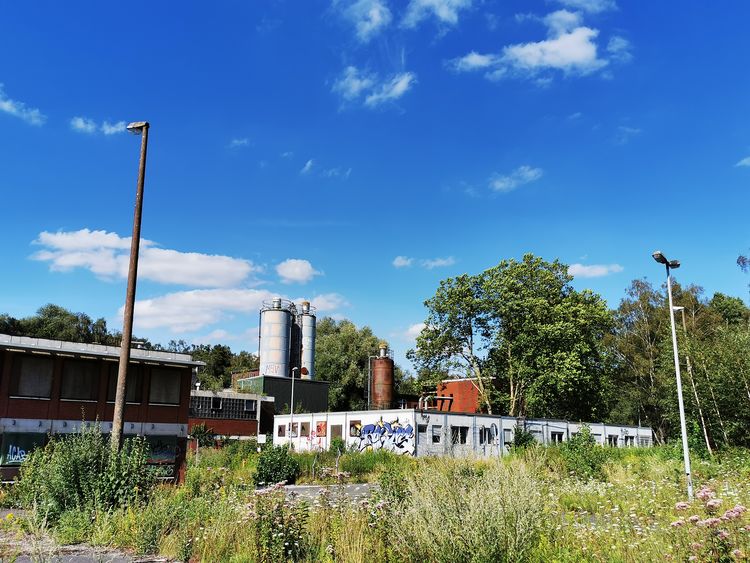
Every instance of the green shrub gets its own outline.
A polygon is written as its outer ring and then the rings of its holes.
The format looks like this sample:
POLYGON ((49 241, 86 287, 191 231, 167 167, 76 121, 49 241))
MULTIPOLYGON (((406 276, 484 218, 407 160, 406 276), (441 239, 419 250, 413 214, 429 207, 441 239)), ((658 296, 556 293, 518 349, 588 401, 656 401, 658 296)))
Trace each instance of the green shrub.
POLYGON ((603 478, 603 467, 605 462, 608 461, 610 452, 597 444, 588 425, 583 425, 577 434, 560 446, 560 451, 568 470, 578 476, 584 478, 594 478, 599 479, 603 478))
POLYGON ((346 453, 346 444, 344 439, 340 437, 336 437, 331 440, 331 443, 329 449, 330 452, 335 454, 342 453, 346 453))
POLYGON ((18 482, 13 492, 17 504, 24 508, 38 510, 51 523, 56 522, 65 511, 72 510, 93 512, 100 510, 105 511, 137 501, 146 497, 154 484, 153 474, 147 464, 148 446, 143 438, 128 438, 119 452, 112 452, 108 436, 102 434, 100 427, 96 425, 82 428, 75 434, 53 436, 44 448, 37 448, 26 458, 21 467, 18 482))
POLYGON ((268 485, 285 482, 290 484, 295 482, 300 472, 300 467, 299 462, 290 454, 288 446, 272 446, 264 449, 260 454, 254 479, 256 485, 268 485))
POLYGON ((199 447, 211 447, 215 445, 214 434, 213 429, 208 427, 205 423, 200 423, 193 426, 191 433, 191 438, 197 440, 199 447))
POLYGON ((535 445, 536 441, 533 434, 525 429, 518 426, 516 426, 514 430, 513 443, 513 448, 520 449, 524 449, 531 446, 535 445))

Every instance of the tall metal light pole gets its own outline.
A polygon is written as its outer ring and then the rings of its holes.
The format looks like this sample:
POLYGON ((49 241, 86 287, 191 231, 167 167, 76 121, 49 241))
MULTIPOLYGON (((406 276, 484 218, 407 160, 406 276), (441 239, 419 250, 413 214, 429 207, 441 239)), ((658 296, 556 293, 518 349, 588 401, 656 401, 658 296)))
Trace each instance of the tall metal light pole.
POLYGON ((130 258, 128 273, 128 278, 119 363, 111 437, 111 445, 114 450, 119 450, 122 441, 123 421, 126 392, 127 369, 129 364, 132 333, 140 239, 142 207, 149 125, 148 121, 130 123, 127 128, 132 134, 141 134, 141 146, 135 206, 130 258))
POLYGON ((680 418, 683 454, 688 496, 689 500, 693 500, 693 490, 687 434, 681 378, 675 325, 674 310, 672 295, 672 290, 671 269, 675 269, 680 267, 680 262, 676 260, 669 261, 662 252, 657 250, 652 255, 655 261, 666 266, 669 308, 670 314, 671 328, 678 397, 678 403, 680 418))

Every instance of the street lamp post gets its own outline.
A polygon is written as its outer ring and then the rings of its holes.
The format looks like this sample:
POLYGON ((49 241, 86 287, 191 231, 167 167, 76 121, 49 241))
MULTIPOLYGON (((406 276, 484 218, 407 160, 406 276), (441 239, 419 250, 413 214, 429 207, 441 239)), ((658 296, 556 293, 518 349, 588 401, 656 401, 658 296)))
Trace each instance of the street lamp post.
POLYGON ((294 445, 292 440, 295 436, 294 437, 293 432, 294 426, 293 428, 294 406, 294 393, 295 371, 299 371, 299 367, 293 367, 291 371, 292 372, 291 391, 291 396, 290 403, 291 401, 290 414, 290 430, 289 428, 290 439, 292 446, 294 445))
POLYGON ((140 239, 142 207, 148 138, 149 122, 132 122, 126 127, 132 134, 141 134, 141 146, 133 227, 126 297, 116 391, 112 426, 111 445, 114 450, 118 450, 122 442, 123 420, 126 391, 127 369, 129 364, 137 274, 140 239))
POLYGON ((675 269, 680 267, 680 262, 676 260, 669 261, 662 252, 657 250, 652 255, 655 261, 666 266, 668 296, 675 368, 681 429, 682 445, 687 488, 688 496, 689 500, 693 500, 693 490, 687 434, 680 368, 675 325, 674 310, 672 295, 672 290, 671 269, 675 269))

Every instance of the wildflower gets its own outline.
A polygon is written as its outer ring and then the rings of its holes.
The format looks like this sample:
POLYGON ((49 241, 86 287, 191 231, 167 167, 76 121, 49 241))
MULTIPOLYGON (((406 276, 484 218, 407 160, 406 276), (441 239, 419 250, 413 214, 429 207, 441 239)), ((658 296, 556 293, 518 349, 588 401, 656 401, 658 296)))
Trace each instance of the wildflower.
POLYGON ((721 499, 710 499, 706 504, 706 509, 710 511, 712 511, 716 509, 720 506, 722 502, 721 499))
POLYGON ((735 558, 739 559, 744 557, 744 553, 739 549, 734 549, 731 553, 735 558))
POLYGON ((690 548, 695 551, 700 550, 703 546, 704 545, 698 542, 694 542, 690 544, 690 548))
POLYGON ((718 530, 717 536, 719 539, 724 540, 729 538, 729 533, 725 530, 720 530, 719 532, 718 530))
POLYGON ((690 506, 688 502, 686 502, 682 501, 675 504, 675 510, 681 511, 682 510, 686 510, 690 506))
POLYGON ((688 521, 692 523, 696 523, 700 520, 700 516, 696 515, 691 515, 688 519, 688 521))
POLYGON ((675 528, 683 526, 685 523, 684 518, 683 520, 682 518, 675 521, 670 524, 671 527, 675 528))
POLYGON ((705 486, 704 485, 696 495, 697 498, 702 501, 706 501, 714 498, 715 494, 713 490, 705 486))

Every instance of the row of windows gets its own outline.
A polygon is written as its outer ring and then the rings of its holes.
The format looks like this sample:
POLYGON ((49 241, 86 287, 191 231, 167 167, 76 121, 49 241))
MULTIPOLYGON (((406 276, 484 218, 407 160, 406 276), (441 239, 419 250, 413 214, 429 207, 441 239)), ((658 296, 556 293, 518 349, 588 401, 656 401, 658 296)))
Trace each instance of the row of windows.
MULTIPOLYGON (((51 395, 54 363, 52 358, 26 355, 19 355, 14 358, 11 372, 10 395, 14 397, 49 399, 51 395)), ((60 392, 60 398, 69 400, 96 401, 99 396, 100 363, 96 361, 67 359, 63 362, 60 392)), ((175 369, 152 367, 148 400, 151 404, 179 404, 180 396, 181 372, 175 369)), ((126 388, 126 403, 141 403, 145 367, 137 364, 129 364, 126 388)), ((107 367, 107 401, 111 402, 115 400, 118 364, 110 363, 107 367)))

